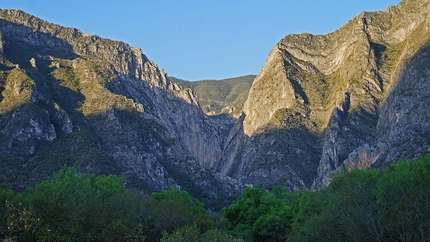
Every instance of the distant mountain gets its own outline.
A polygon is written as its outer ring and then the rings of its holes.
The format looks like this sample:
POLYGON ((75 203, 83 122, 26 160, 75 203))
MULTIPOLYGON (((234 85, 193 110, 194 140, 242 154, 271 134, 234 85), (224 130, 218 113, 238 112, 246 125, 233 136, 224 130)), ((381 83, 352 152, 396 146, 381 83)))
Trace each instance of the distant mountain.
POLYGON ((219 80, 203 80, 190 82, 173 77, 169 77, 171 81, 185 87, 189 88, 194 91, 200 104, 202 109, 206 114, 211 116, 223 114, 228 114, 236 117, 240 116, 241 113, 253 81, 257 77, 253 74, 244 76, 219 80))

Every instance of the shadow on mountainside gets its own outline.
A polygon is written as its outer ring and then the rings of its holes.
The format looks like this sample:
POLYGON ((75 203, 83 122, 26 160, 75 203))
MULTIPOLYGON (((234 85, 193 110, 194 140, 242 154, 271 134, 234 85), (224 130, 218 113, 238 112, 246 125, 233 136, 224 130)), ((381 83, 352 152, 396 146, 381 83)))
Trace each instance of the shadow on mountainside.
POLYGON ((377 160, 376 166, 380 166, 394 161, 400 158, 405 159, 417 159, 421 154, 430 152, 430 111, 428 107, 430 106, 430 66, 428 65, 430 58, 430 41, 423 46, 416 53, 399 68, 397 79, 393 85, 389 94, 382 106, 377 126, 379 141, 387 144, 389 148, 384 156, 377 160))
MULTIPOLYGON (((16 134, 26 126, 31 126, 31 131, 37 134, 38 128, 31 125, 37 117, 32 112, 36 109, 42 116, 47 127, 53 126, 56 134, 48 140, 35 139, 18 141, 12 135, 3 135, 1 139, 0 160, 4 166, 5 172, 0 175, 1 184, 13 187, 19 190, 49 178, 65 165, 75 167, 76 172, 103 174, 116 174, 123 178, 126 187, 146 192, 158 191, 173 186, 180 186, 192 195, 206 203, 209 207, 219 209, 229 203, 238 190, 220 176, 211 172, 194 157, 190 148, 185 145, 184 137, 180 137, 175 133, 181 130, 190 130, 189 136, 197 136, 204 132, 213 133, 209 120, 196 105, 191 104, 157 87, 149 87, 145 81, 140 80, 140 89, 132 85, 126 90, 124 86, 114 86, 116 81, 132 84, 126 81, 132 76, 120 77, 112 81, 100 80, 97 71, 91 69, 92 65, 85 66, 84 73, 74 72, 74 63, 78 68, 87 63, 73 52, 73 48, 69 43, 52 35, 35 31, 28 27, 0 20, 0 29, 4 43, 3 48, 5 58, 18 66, 35 84, 31 86, 32 96, 27 112, 21 112, 23 120, 16 123, 16 134), (122 108, 122 100, 128 103, 141 104, 145 110, 122 108), (100 98, 113 97, 112 101, 98 100, 94 95, 99 91, 109 91, 112 95, 104 93, 100 98), (173 122, 174 117, 181 117, 181 125, 166 128, 166 123, 173 122), (63 123, 58 121, 60 113, 63 121, 69 119, 73 126, 64 131, 63 123), (160 109, 166 100, 173 103, 171 107, 160 109), (199 124, 194 126, 187 121, 198 119, 199 124), (129 90, 139 93, 138 100, 129 90), (77 64, 69 61, 77 58, 81 59, 77 64), (91 85, 99 85, 92 89, 91 85), (55 73, 61 70, 65 73, 55 73), (83 111, 83 104, 87 110, 83 111)), ((8 123, 14 123, 15 111, 23 107, 19 107, 1 116, 0 120, 9 119, 8 123)), ((196 148, 198 152, 202 144, 196 148)))
POLYGON ((2 19, 0 19, 0 29, 3 34, 2 37, 4 42, 3 51, 6 58, 12 62, 26 68, 31 67, 30 60, 32 58, 45 59, 49 56, 64 59, 73 59, 78 57, 74 52, 72 46, 64 40, 56 37, 51 34, 33 31, 33 29, 19 24, 12 23, 2 19))
POLYGON ((274 185, 286 186, 295 191, 309 187, 316 174, 316 169, 318 164, 320 151, 319 136, 311 132, 303 124, 293 128, 286 125, 266 126, 262 127, 251 137, 247 136, 243 130, 243 121, 246 115, 243 114, 231 131, 225 146, 223 158, 213 169, 219 172, 239 180, 242 185, 258 184, 268 188, 274 185))

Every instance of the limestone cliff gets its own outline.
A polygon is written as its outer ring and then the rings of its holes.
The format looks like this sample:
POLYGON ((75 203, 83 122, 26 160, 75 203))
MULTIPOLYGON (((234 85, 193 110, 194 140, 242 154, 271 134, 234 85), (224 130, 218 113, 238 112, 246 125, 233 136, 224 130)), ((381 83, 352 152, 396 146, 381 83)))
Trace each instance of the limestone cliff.
POLYGON ((344 163, 348 169, 352 167, 367 168, 373 165, 390 163, 402 158, 416 158, 421 152, 428 152, 428 127, 429 111, 423 107, 428 105, 428 71, 430 67, 425 64, 428 60, 429 24, 429 1, 406 0, 381 12, 364 12, 351 20, 335 32, 322 35, 303 34, 286 36, 274 47, 252 86, 244 106, 243 117, 231 133, 222 162, 216 165, 217 170, 247 183, 261 183, 266 185, 282 183, 295 189, 313 186, 317 188, 325 185, 344 163))

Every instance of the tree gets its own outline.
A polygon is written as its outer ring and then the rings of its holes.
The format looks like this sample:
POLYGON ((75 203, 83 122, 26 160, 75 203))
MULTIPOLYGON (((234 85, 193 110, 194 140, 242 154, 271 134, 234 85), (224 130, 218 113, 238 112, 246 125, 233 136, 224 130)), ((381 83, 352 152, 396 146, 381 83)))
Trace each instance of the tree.
POLYGON ((152 193, 150 198, 145 201, 145 211, 144 222, 149 240, 160 240, 163 231, 170 233, 178 228, 195 224, 200 231, 203 232, 209 229, 212 225, 212 221, 204 207, 203 203, 193 198, 185 191, 181 191, 176 188, 170 188, 170 189, 152 193))
POLYGON ((103 175, 97 176, 93 174, 75 174, 73 169, 65 167, 55 175, 53 180, 45 181, 19 195, 17 199, 34 208, 34 215, 41 221, 46 233, 40 233, 37 239, 42 240, 94 241, 92 240, 115 241, 122 240, 135 232, 128 226, 133 224, 129 219, 131 205, 129 206, 132 199, 125 191, 121 179, 113 175, 103 175))
POLYGON ((349 172, 343 172, 333 179, 328 188, 327 198, 335 205, 335 211, 336 217, 343 232, 348 235, 350 241, 363 241, 367 240, 378 241, 382 241, 384 234, 384 230, 382 226, 382 216, 381 212, 378 208, 376 203, 377 199, 376 193, 377 187, 377 182, 380 178, 381 174, 379 170, 361 170, 355 169, 349 172))
POLYGON ((245 189, 241 196, 237 199, 227 208, 223 209, 224 216, 228 222, 228 228, 245 237, 250 234, 256 241, 265 241, 270 240, 281 241, 285 241, 291 229, 291 227, 293 216, 292 204, 296 196, 284 188, 274 186, 271 192, 270 192, 259 186, 253 186, 255 187, 245 189))
POLYGON ((23 239, 28 237, 32 237, 36 232, 37 229, 40 224, 40 220, 34 217, 34 213, 32 207, 27 208, 20 202, 16 204, 10 202, 15 198, 15 194, 12 190, 8 189, 0 189, 0 238, 4 238, 6 240, 23 239))
POLYGON ((383 225, 386 231, 385 236, 388 241, 427 241, 430 237, 430 187, 428 183, 430 180, 430 156, 424 156, 415 162, 404 162, 387 167, 384 171, 383 175, 379 181, 378 198, 378 208, 383 212, 383 225))
MULTIPOLYGON (((353 170, 349 172, 343 172, 334 178, 328 188, 312 194, 313 200, 305 199, 305 217, 299 212, 295 215, 292 235, 287 241, 427 241, 430 236, 430 188, 428 184, 430 177, 430 156, 425 156, 414 162, 403 162, 389 166, 382 170, 375 169, 367 170, 353 170)), ((307 197, 299 196, 299 201, 307 197)))
MULTIPOLYGON (((299 191, 293 205, 293 210, 294 216, 291 228, 291 232, 288 237, 287 241, 323 241, 325 237, 332 238, 327 227, 331 227, 332 224, 337 224, 337 221, 331 212, 334 208, 334 204, 329 201, 323 191, 316 192, 306 191, 299 191)), ((340 233, 337 229, 334 233, 340 233)), ((330 239, 326 240, 330 242, 330 239)))

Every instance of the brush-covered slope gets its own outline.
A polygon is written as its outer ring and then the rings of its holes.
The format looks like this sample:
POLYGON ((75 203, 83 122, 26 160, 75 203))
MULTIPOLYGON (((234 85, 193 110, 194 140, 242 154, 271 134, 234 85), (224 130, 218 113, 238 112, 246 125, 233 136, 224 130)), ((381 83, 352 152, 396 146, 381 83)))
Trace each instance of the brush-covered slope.
POLYGON ((244 183, 287 184, 296 189, 313 186, 319 187, 327 183, 331 174, 343 164, 352 167, 368 168, 374 164, 385 164, 403 158, 416 158, 423 151, 428 152, 430 123, 429 99, 430 73, 429 60, 430 21, 428 0, 405 0, 396 7, 392 6, 381 12, 364 12, 351 20, 335 32, 324 35, 303 34, 286 36, 273 48, 264 66, 254 81, 244 106, 243 117, 230 134, 222 162, 216 165, 218 171, 236 178, 244 183))
POLYGON ((0 175, 2 184, 21 189, 30 184, 46 178, 66 165, 73 166, 80 172, 113 173, 121 176, 128 187, 147 191, 163 189, 170 186, 181 186, 196 196, 207 201, 214 201, 235 191, 233 182, 208 170, 222 154, 223 139, 211 121, 200 109, 194 93, 171 82, 161 69, 138 49, 124 43, 87 35, 76 29, 62 27, 42 20, 21 11, 0 10, 0 160, 3 171, 0 175))
POLYGON ((170 77, 171 81, 177 83, 183 87, 187 87, 194 91, 203 111, 208 115, 213 116, 223 114, 227 114, 236 117, 240 116, 251 86, 256 75, 247 75, 238 77, 219 80, 203 80, 190 82, 175 78, 170 77))

